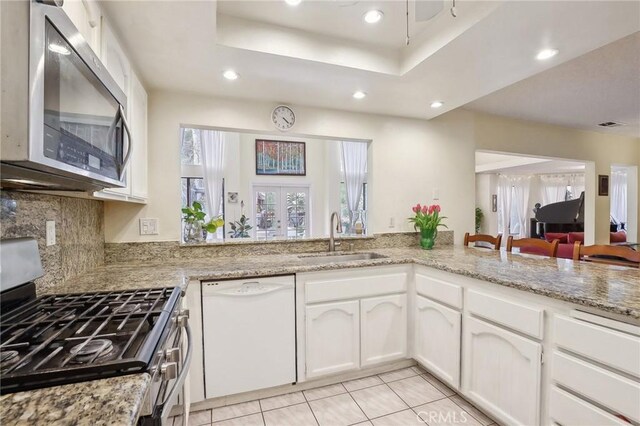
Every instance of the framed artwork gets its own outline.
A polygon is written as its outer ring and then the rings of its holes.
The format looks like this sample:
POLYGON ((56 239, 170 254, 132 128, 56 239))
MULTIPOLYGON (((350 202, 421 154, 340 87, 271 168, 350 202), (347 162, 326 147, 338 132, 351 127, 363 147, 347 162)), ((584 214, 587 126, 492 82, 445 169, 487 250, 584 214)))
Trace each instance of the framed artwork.
POLYGON ((227 201, 229 203, 234 203, 234 204, 238 202, 238 192, 228 192, 228 196, 227 201))
POLYGON ((607 175, 598 175, 598 195, 601 196, 608 196, 609 194, 609 176, 607 175))
POLYGON ((256 139, 256 146, 255 150, 256 162, 256 175, 262 175, 295 176, 306 176, 306 142, 296 142, 256 139))

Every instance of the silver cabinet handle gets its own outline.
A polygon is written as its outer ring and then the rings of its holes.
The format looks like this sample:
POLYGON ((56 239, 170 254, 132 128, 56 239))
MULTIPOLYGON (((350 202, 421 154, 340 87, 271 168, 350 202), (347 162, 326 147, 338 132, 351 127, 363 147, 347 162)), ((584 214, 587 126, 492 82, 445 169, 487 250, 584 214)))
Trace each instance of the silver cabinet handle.
POLYGON ((130 159, 132 151, 132 138, 128 122, 125 116, 125 112, 123 107, 119 104, 119 112, 123 123, 123 127, 127 135, 127 151, 125 156, 123 160, 120 172, 120 179, 121 181, 126 167, 130 159))

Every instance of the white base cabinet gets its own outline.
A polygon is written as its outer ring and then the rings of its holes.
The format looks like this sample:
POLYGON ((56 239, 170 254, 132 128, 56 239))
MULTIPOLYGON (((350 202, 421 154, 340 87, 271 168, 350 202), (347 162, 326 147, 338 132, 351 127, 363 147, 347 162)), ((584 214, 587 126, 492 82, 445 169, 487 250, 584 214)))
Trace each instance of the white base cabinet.
POLYGON ((307 377, 314 377, 358 368, 360 364, 360 332, 359 301, 350 301, 329 303, 306 307, 306 355, 307 377))
POLYGON ((407 299, 406 294, 401 294, 364 299, 360 301, 361 352, 361 367, 368 366, 382 362, 405 358, 407 354, 407 299))
POLYGON ((461 313, 417 294, 415 306, 414 356, 418 362, 441 378, 455 389, 459 389, 460 381, 461 318, 461 313))
POLYGON ((539 425, 542 345, 538 343, 483 321, 470 317, 465 318, 464 335, 465 342, 463 355, 465 376, 464 387, 469 397, 498 416, 505 424, 539 425))

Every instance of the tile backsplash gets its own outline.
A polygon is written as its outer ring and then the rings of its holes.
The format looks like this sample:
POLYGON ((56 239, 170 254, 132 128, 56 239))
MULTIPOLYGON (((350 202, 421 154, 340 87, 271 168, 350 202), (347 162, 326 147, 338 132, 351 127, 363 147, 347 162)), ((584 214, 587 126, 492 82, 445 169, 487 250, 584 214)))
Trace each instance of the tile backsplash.
POLYGON ((33 237, 37 239, 45 273, 43 277, 36 280, 37 290, 41 291, 51 285, 79 274, 87 270, 104 264, 105 259, 104 242, 104 218, 102 201, 83 199, 36 193, 2 190, 0 194, 1 213, 0 218, 1 238, 33 237), (56 245, 46 246, 46 222, 51 220, 56 222, 56 245))

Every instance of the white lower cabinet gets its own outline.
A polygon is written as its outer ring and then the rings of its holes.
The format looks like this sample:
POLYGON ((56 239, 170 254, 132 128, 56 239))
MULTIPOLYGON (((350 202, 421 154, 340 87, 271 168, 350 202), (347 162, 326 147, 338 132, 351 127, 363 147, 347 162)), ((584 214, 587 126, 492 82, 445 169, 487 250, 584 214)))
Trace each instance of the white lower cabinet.
POLYGON ((358 368, 360 364, 360 331, 359 300, 321 304, 306 307, 306 377, 314 377, 358 368))
POLYGON ((497 416, 501 422, 508 424, 539 425, 542 345, 536 342, 472 317, 466 317, 464 328, 464 352, 463 356, 464 386, 468 396, 480 406, 497 416))
POLYGON ((417 294, 415 308, 415 318, 414 355, 417 361, 458 390, 460 383, 460 358, 461 336, 461 313, 417 294))
POLYGON ((407 354, 407 299, 406 294, 401 294, 362 299, 360 303, 361 351, 361 363, 362 367, 382 362, 405 358, 407 354))

